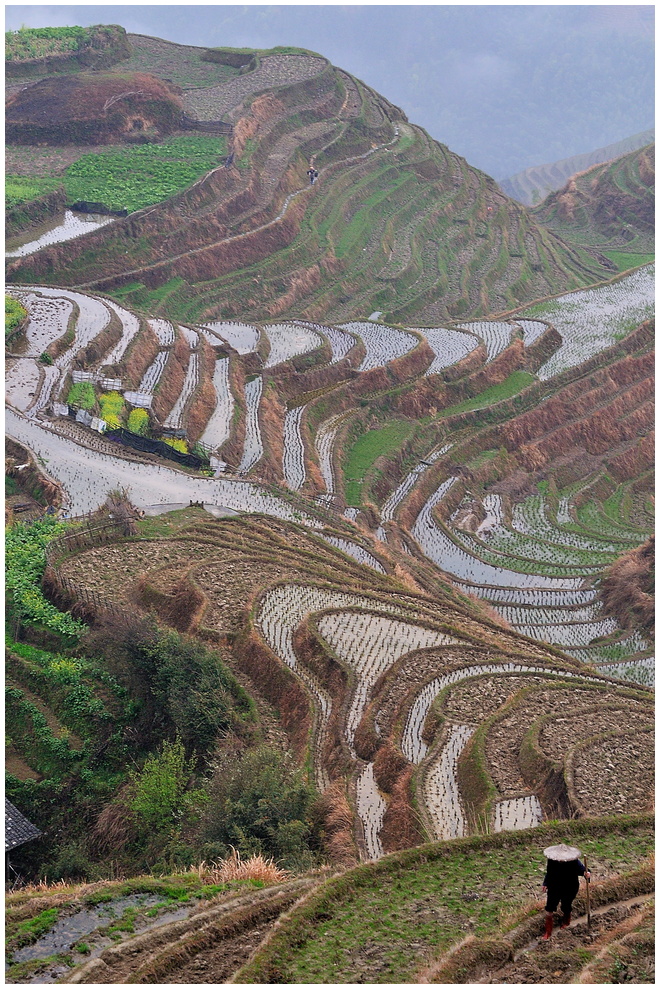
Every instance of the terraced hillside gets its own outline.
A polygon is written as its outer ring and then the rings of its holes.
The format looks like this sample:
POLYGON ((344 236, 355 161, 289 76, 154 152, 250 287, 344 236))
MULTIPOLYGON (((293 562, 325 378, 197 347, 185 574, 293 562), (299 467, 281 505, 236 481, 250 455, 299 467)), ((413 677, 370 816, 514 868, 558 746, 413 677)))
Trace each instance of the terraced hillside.
POLYGON ((592 246, 600 250, 619 250, 633 256, 629 259, 629 268, 639 262, 636 255, 654 253, 654 145, 649 145, 604 165, 597 165, 572 177, 560 191, 551 194, 532 212, 539 222, 569 241, 592 246))
MULTIPOLYGON (((258 53, 242 75, 224 65, 210 65, 235 74, 203 87, 198 70, 208 53, 162 42, 151 45, 138 38, 129 67, 157 74, 159 65, 177 64, 179 79, 191 76, 182 96, 186 119, 208 130, 218 120, 231 125, 230 156, 188 190, 67 244, 65 249, 56 245, 8 263, 8 279, 15 282, 59 283, 108 292, 131 306, 187 321, 297 317, 337 321, 381 311, 396 322, 485 314, 594 281, 604 270, 600 262, 578 247, 570 247, 533 222, 525 210, 502 194, 494 182, 405 119, 401 111, 354 78, 311 53, 258 53), (311 160, 320 174, 312 187, 305 174, 311 160)), ((19 154, 11 159, 28 170, 19 154)))
POLYGON ((648 791, 630 770, 650 753, 648 701, 641 687, 653 679, 648 625, 621 626, 599 595, 599 580, 617 558, 645 540, 650 532, 652 324, 648 320, 653 271, 644 267, 623 278, 543 304, 543 311, 427 331, 354 321, 334 328, 315 323, 249 325, 223 321, 195 329, 152 317, 143 320, 109 300, 54 288, 13 289, 27 307, 26 346, 41 350, 44 313, 57 356, 32 405, 20 410, 20 369, 40 366, 31 355, 11 358, 8 433, 46 461, 72 512, 93 511, 105 493, 97 482, 124 490, 138 507, 201 502, 245 517, 190 525, 174 539, 123 542, 67 556, 49 572, 50 588, 101 607, 156 609, 163 619, 232 651, 234 669, 277 709, 296 753, 311 752, 316 785, 348 804, 336 844, 350 857, 374 858, 427 836, 446 839, 476 830, 530 827, 545 817, 600 814, 604 808, 576 782, 585 744, 592 764, 609 757, 596 726, 621 734, 637 717, 636 748, 621 747, 617 794, 600 782, 598 796, 622 811, 645 809, 648 791), (531 741, 569 702, 576 707, 576 734, 565 733, 566 750, 531 741), (216 476, 187 476, 159 460, 172 446, 181 464, 216 476), (357 493, 354 507, 345 507, 350 482, 357 493), (164 438, 144 448, 145 431, 164 438))
MULTIPOLYGON (((162 152, 177 186, 69 237, 33 228, 9 258, 9 307, 20 313, 6 343, 9 796, 44 834, 17 857, 29 877, 70 882, 13 893, 8 900, 8 981, 258 983, 644 981, 650 972, 653 778, 653 264, 642 262, 615 276, 596 236, 595 207, 575 213, 585 244, 572 248, 370 89, 313 52, 204 50, 131 35, 132 57, 111 70, 165 77, 182 90, 185 134, 145 147, 141 182, 162 152), (580 899, 576 927, 539 943, 542 847, 562 839, 580 845, 594 874, 592 931, 585 933, 580 899), (194 141, 201 178, 183 175, 186 141, 194 141)), ((113 155, 42 148, 35 167, 66 166, 62 185, 12 212, 12 224, 63 208, 71 169, 94 158, 107 181, 113 155)), ((625 172, 602 166, 602 189, 625 172)))
POLYGON ((615 618, 602 612, 597 582, 618 557, 645 541, 652 530, 652 324, 644 321, 651 310, 653 271, 647 267, 593 289, 576 292, 498 321, 468 322, 427 330, 356 321, 333 327, 312 323, 251 325, 220 320, 194 330, 156 317, 141 318, 110 300, 55 288, 12 289, 32 317, 8 361, 9 432, 42 456, 47 456, 74 512, 94 510, 102 499, 93 482, 98 471, 130 490, 135 504, 177 503, 189 497, 240 510, 267 510, 287 519, 314 515, 312 497, 368 529, 380 543, 412 552, 438 566, 465 590, 492 603, 506 620, 532 638, 549 641, 583 659, 607 666, 616 660, 632 661, 632 675, 647 680, 648 630, 622 632, 615 618), (157 459, 139 466, 140 453, 160 454, 189 467, 203 467, 216 478, 183 479, 157 459), (55 432, 43 430, 43 411, 55 413, 55 432), (128 461, 117 456, 117 441, 134 449, 128 461), (298 495, 295 504, 280 500, 285 490, 298 495), (269 490, 255 487, 254 480, 279 485, 269 490), (43 365, 37 355, 52 354, 53 364, 43 365))
POLYGON ((637 134, 594 151, 576 155, 550 164, 534 166, 508 178, 500 180, 500 186, 506 194, 526 205, 531 206, 538 204, 548 195, 561 189, 572 176, 590 169, 595 165, 611 161, 638 149, 645 147, 654 141, 654 130, 652 129, 637 134))

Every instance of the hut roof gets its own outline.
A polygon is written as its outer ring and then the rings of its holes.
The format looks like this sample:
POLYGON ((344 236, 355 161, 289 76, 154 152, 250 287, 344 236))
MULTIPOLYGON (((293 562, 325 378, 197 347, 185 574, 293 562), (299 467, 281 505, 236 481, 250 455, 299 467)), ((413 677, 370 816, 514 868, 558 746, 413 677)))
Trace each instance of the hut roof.
POLYGON ((5 850, 7 852, 41 835, 40 830, 34 825, 5 797, 5 850))

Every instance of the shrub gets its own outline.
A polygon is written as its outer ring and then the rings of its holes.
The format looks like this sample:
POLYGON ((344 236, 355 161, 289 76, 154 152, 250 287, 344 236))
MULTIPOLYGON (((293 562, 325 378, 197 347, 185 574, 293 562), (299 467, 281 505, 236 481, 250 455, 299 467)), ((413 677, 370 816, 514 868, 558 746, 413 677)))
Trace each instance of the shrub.
POLYGON ((66 525, 48 516, 40 520, 30 523, 17 523, 7 529, 5 541, 6 590, 10 599, 13 617, 24 624, 43 627, 66 637, 78 638, 87 627, 69 614, 61 612, 44 597, 39 586, 46 565, 45 548, 48 543, 66 530, 66 525))
POLYGON ((67 397, 67 404, 91 411, 96 407, 96 397, 93 386, 90 382, 85 382, 74 383, 69 390, 67 397))
POLYGON ((244 855, 273 855, 281 864, 294 863, 308 855, 311 847, 317 847, 316 823, 312 814, 317 792, 306 780, 303 770, 297 769, 280 753, 265 746, 242 752, 232 749, 229 742, 218 754, 215 773, 208 788, 209 804, 204 813, 203 839, 210 842, 221 842, 244 855))
POLYGON ((104 419, 108 413, 119 417, 125 409, 125 401, 120 393, 114 391, 101 394, 98 401, 101 411, 101 415, 104 419))
POLYGON ((5 336, 8 336, 18 328, 27 316, 27 312, 23 305, 12 297, 6 294, 5 299, 5 336))
POLYGON ((173 631, 162 631, 151 619, 139 619, 117 622, 109 618, 85 643, 93 652, 100 648, 116 666, 118 679, 126 680, 130 693, 142 702, 142 721, 140 726, 145 734, 144 745, 150 744, 152 732, 162 737, 164 728, 179 737, 190 755, 194 750, 202 756, 213 748, 219 734, 239 725, 242 719, 253 717, 250 701, 217 655, 207 650, 193 639, 181 636, 173 631))
POLYGON ((129 414, 127 426, 128 430, 139 435, 146 435, 149 424, 149 415, 145 408, 135 408, 129 414))
POLYGON ((196 870, 200 876, 216 884, 240 880, 254 880, 264 882, 281 882, 289 878, 289 873, 277 866, 273 859, 266 859, 261 855, 254 855, 242 860, 240 852, 232 847, 231 854, 223 861, 207 867, 203 861, 196 870))
POLYGON ((182 453, 188 453, 188 448, 187 444, 185 440, 176 438, 169 437, 164 439, 165 443, 170 446, 174 449, 182 453))

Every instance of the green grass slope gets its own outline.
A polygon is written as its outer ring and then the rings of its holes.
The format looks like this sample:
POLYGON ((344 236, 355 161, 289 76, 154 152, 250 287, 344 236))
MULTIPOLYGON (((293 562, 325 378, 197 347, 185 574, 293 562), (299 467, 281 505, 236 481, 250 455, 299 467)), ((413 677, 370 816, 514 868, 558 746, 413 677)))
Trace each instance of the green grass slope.
POLYGON ((575 842, 587 856, 595 880, 639 868, 653 851, 652 825, 650 817, 555 822, 532 830, 426 845, 358 867, 326 882, 292 910, 233 980, 238 983, 379 983, 418 982, 417 973, 470 934, 482 939, 498 930, 501 921, 540 896, 544 864, 542 848, 559 841, 575 842))

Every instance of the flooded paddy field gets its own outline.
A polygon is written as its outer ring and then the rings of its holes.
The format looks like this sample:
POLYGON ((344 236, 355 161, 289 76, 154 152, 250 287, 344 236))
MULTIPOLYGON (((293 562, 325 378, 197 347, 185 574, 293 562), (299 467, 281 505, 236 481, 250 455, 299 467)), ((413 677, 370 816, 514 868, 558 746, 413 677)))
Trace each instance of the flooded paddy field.
POLYGON ((31 229, 30 233, 10 238, 6 242, 6 257, 10 258, 27 256, 36 252, 42 248, 74 239, 112 223, 115 218, 107 215, 90 213, 75 213, 70 210, 66 210, 63 215, 31 229))

